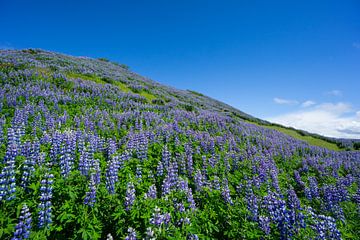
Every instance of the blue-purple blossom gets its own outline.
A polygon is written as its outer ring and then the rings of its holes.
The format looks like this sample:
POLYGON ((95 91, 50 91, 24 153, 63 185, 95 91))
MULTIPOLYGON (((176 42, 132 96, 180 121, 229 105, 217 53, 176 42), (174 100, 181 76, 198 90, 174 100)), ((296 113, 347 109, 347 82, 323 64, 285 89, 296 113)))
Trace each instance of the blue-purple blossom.
POLYGON ((154 230, 150 227, 149 226, 146 230, 145 235, 146 233, 146 238, 144 239, 149 240, 155 240, 156 238, 155 239, 155 234, 154 230))
POLYGON ((222 189, 222 193, 221 193, 223 198, 225 202, 231 205, 233 205, 233 202, 230 194, 230 190, 229 188, 227 179, 224 179, 223 187, 222 189))
POLYGON ((194 182, 195 180, 196 189, 197 191, 201 191, 204 183, 203 182, 203 177, 200 171, 201 170, 197 170, 196 174, 195 175, 194 182))
POLYGON ((157 190, 155 185, 152 185, 150 186, 148 191, 145 195, 146 198, 155 199, 157 198, 157 190))
POLYGON ((137 235, 135 229, 134 229, 131 227, 129 227, 128 230, 128 234, 125 238, 125 240, 137 240, 137 235))
POLYGON ((53 187, 52 189, 53 179, 54 178, 53 174, 50 174, 46 173, 43 180, 41 180, 40 195, 40 203, 38 207, 39 208, 39 212, 38 214, 39 220, 38 222, 39 228, 46 227, 48 227, 52 222, 52 206, 51 201, 52 197, 52 193, 53 187))
POLYGON ((269 235, 271 230, 270 227, 270 221, 269 217, 265 216, 259 216, 259 219, 258 220, 260 229, 267 235, 269 235))
POLYGON ((30 235, 31 223, 32 221, 31 214, 26 204, 24 204, 21 211, 19 218, 19 221, 15 227, 14 235, 13 236, 12 240, 17 240, 28 239, 30 235))
POLYGON ((152 217, 150 219, 150 223, 156 226, 160 226, 163 222, 164 221, 164 217, 161 213, 161 212, 160 208, 156 207, 155 208, 153 214, 152 212, 152 217))
POLYGON ((312 226, 311 224, 311 228, 315 230, 317 232, 317 236, 316 239, 322 240, 329 239, 340 240, 341 238, 341 234, 336 225, 335 219, 333 218, 332 217, 314 213, 313 209, 309 207, 307 210, 310 214, 313 221, 314 221, 312 226))
POLYGON ((84 200, 84 204, 85 204, 92 207, 95 203, 96 201, 96 190, 95 175, 93 172, 90 176, 89 185, 89 189, 86 193, 86 195, 84 200))
POLYGON ((315 177, 310 177, 308 178, 309 182, 309 186, 311 194, 311 197, 314 198, 319 198, 319 194, 318 185, 317 181, 315 177))
POLYGON ((128 212, 130 210, 135 201, 136 196, 135 193, 135 188, 133 184, 133 182, 132 184, 131 182, 127 184, 127 187, 125 199, 125 208, 128 212))
POLYGON ((5 155, 4 162, 5 160, 5 166, 2 170, 0 174, 0 201, 5 199, 9 201, 15 199, 16 188, 15 169, 15 159, 18 153, 17 145, 16 144, 12 144, 8 146, 7 151, 5 155))

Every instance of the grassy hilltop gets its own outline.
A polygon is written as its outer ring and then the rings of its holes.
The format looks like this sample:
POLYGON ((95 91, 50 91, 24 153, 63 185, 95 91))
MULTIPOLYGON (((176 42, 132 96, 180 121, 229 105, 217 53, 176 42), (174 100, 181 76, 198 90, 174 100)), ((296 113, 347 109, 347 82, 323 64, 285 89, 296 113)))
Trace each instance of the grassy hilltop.
POLYGON ((230 106, 191 90, 177 90, 131 72, 127 66, 102 59, 76 57, 40 50, 0 50, 0 239, 237 239, 359 239, 360 229, 360 151, 352 151, 352 145, 346 150, 342 140, 332 139, 270 123, 253 117, 230 106))

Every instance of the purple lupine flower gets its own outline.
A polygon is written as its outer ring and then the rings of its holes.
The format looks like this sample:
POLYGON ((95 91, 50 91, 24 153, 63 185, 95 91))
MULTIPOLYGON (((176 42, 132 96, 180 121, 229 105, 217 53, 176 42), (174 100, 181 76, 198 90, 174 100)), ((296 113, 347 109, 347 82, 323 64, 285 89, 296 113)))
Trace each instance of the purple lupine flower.
POLYGON ((54 178, 53 174, 45 174, 44 178, 45 179, 41 180, 40 195, 39 213, 39 228, 46 227, 48 227, 52 222, 52 218, 51 214, 52 210, 52 206, 51 202, 52 196, 52 190, 53 178, 54 178))
POLYGON ((176 160, 178 161, 179 169, 180 174, 185 174, 186 172, 186 164, 183 154, 176 153, 176 160))
MULTIPOLYGON (((1 146, 4 140, 4 137, 3 136, 4 134, 3 129, 4 131, 3 126, 5 125, 6 121, 4 117, 4 116, 0 118, 0 144, 1 146)), ((0 103, 0 113, 2 110, 2 103, 0 103)))
POLYGON ((200 171, 201 170, 197 170, 196 174, 195 175, 195 180, 194 178, 195 182, 196 190, 199 191, 201 191, 203 186, 203 177, 200 171))
POLYGON ((26 204, 24 204, 21 211, 18 224, 16 225, 14 235, 12 239, 13 240, 17 240, 28 239, 30 235, 31 223, 32 221, 31 214, 26 204))
POLYGON ((125 207, 127 211, 129 211, 134 203, 135 201, 136 196, 135 193, 135 188, 133 184, 133 182, 132 184, 131 182, 127 184, 127 187, 125 199, 125 207))
POLYGON ((169 225, 171 220, 171 217, 170 213, 166 213, 163 215, 164 223, 165 225, 169 225))
POLYGON ((176 162, 174 161, 175 162, 171 162, 168 169, 168 174, 167 176, 169 180, 170 186, 170 188, 174 188, 172 187, 176 186, 178 179, 178 171, 176 162))
POLYGON ((265 216, 259 216, 259 219, 258 220, 260 229, 267 235, 271 234, 270 233, 270 221, 269 217, 265 216))
MULTIPOLYGON (((31 155, 30 150, 28 154, 26 154, 26 160, 24 161, 22 178, 21 179, 21 183, 20 185, 24 188, 26 188, 29 184, 30 182, 30 178, 31 174, 35 171, 34 164, 35 166, 35 157, 32 153, 31 155)), ((27 144, 23 144, 28 146, 28 149, 31 149, 31 146, 26 143, 27 144)))
POLYGON ((272 184, 275 190, 279 193, 281 192, 278 180, 278 170, 275 168, 274 168, 270 170, 270 175, 272 180, 272 184))
POLYGON ((258 219, 258 214, 259 210, 258 199, 256 195, 254 193, 251 187, 251 183, 250 185, 249 183, 246 189, 246 194, 247 208, 251 214, 251 219, 255 221, 259 220, 258 219))
POLYGON ((125 238, 125 240, 137 240, 137 237, 135 229, 134 229, 131 227, 129 227, 128 230, 128 234, 125 238))
POLYGON ((294 170, 294 177, 297 184, 303 188, 304 186, 305 188, 305 183, 303 182, 299 173, 297 170, 294 170))
POLYGON ((222 191, 222 193, 221 193, 223 198, 225 202, 231 205, 233 205, 233 202, 230 194, 230 190, 229 188, 227 179, 224 179, 222 191))
POLYGON ((297 196, 295 191, 291 188, 288 192, 287 211, 288 215, 289 225, 290 234, 297 233, 299 228, 305 228, 305 218, 302 212, 301 213, 302 207, 301 209, 300 201, 297 196))
POLYGON ((106 172, 106 187, 111 195, 115 193, 115 184, 118 180, 118 171, 120 167, 119 160, 118 161, 119 157, 117 156, 113 156, 111 161, 108 164, 106 172))
POLYGON ((215 190, 220 190, 220 180, 218 176, 215 176, 212 182, 212 188, 215 190))
POLYGON ((352 196, 354 197, 352 197, 355 202, 357 204, 358 212, 359 216, 360 214, 360 187, 358 187, 357 192, 352 196))
POLYGON ((117 174, 115 174, 116 172, 113 162, 109 162, 108 167, 106 171, 106 179, 105 184, 106 182, 106 187, 108 191, 110 194, 114 194, 115 192, 115 184, 116 180, 115 179, 117 174))
POLYGON ((6 198, 7 194, 7 179, 6 175, 3 170, 1 173, 0 171, 0 201, 6 198))
POLYGON ((217 165, 217 160, 215 156, 211 156, 208 161, 209 165, 213 168, 215 168, 216 163, 217 165))
POLYGON ((65 178, 67 178, 69 175, 72 169, 72 167, 74 163, 74 159, 72 147, 75 147, 74 143, 71 140, 69 136, 65 139, 64 145, 61 147, 60 158, 60 163, 61 175, 65 178))
POLYGON ((160 208, 156 206, 153 213, 152 214, 152 218, 150 218, 150 224, 152 224, 158 227, 162 225, 161 224, 169 225, 171 220, 171 217, 169 213, 167 213, 161 214, 161 212, 160 208))
POLYGON ((60 153, 61 147, 62 137, 60 133, 56 131, 54 135, 53 136, 51 144, 50 155, 50 159, 51 157, 52 164, 56 164, 58 160, 58 156, 60 153))
POLYGON ((312 196, 311 191, 308 187, 305 187, 304 192, 306 198, 311 201, 312 200, 312 196))
POLYGON ((169 177, 168 176, 164 178, 162 186, 162 196, 165 196, 169 194, 171 190, 171 182, 169 177))
POLYGON ((137 150, 136 148, 138 158, 141 160, 145 160, 147 159, 148 147, 148 140, 145 134, 140 134, 138 142, 137 150))
POLYGON ((146 238, 144 239, 149 240, 153 240, 157 239, 155 237, 155 232, 151 229, 153 228, 149 227, 146 229, 145 235, 146 233, 146 238))
POLYGON ((96 185, 100 184, 101 180, 101 171, 100 166, 99 159, 94 159, 92 163, 92 167, 94 174, 95 172, 94 177, 94 181, 96 185))
POLYGON ((194 199, 193 196, 191 188, 187 188, 186 194, 187 196, 187 201, 190 205, 190 207, 192 210, 196 209, 196 204, 194 199))
POLYGON ((183 224, 190 225, 191 223, 191 222, 190 218, 186 217, 185 217, 183 222, 185 223, 183 224))
POLYGON ((96 201, 96 190, 95 175, 93 172, 90 176, 89 185, 89 191, 85 193, 87 194, 86 195, 84 200, 84 204, 93 207, 96 201))
POLYGON ((162 162, 164 167, 167 168, 169 167, 170 162, 171 154, 168 150, 167 145, 164 145, 162 153, 162 162))
POLYGON ((116 142, 112 139, 108 139, 107 143, 107 147, 106 152, 108 160, 109 159, 111 158, 111 155, 115 154, 117 150, 116 142))
MULTIPOLYGON (((231 168, 229 160, 230 156, 228 155, 226 155, 223 160, 224 162, 224 164, 226 172, 228 172, 232 169, 231 168)), ((219 154, 218 159, 215 163, 215 164, 220 160, 220 156, 219 154)))
POLYGON ((164 170, 163 165, 161 161, 159 161, 157 167, 156 175, 159 176, 163 176, 164 172, 164 170))
POLYGON ((192 177, 192 174, 194 170, 193 165, 193 161, 191 153, 190 155, 187 155, 187 166, 188 176, 191 177, 192 177))
POLYGON ((87 176, 90 170, 90 164, 93 160, 93 154, 90 148, 91 147, 84 147, 80 153, 79 164, 79 169, 82 175, 83 175, 87 176))
POLYGON ((288 212, 286 208, 286 202, 282 199, 281 198, 278 193, 270 192, 269 192, 267 196, 264 197, 264 201, 263 203, 265 208, 267 209, 270 216, 271 220, 275 222, 280 233, 280 237, 283 239, 288 237, 289 233, 289 222, 290 224, 288 212))
POLYGON ((140 184, 141 180, 142 182, 142 169, 140 165, 137 165, 136 172, 136 178, 140 184))
POLYGON ((310 177, 308 178, 309 182, 309 186, 312 198, 319 198, 318 184, 316 178, 314 177, 310 177))
POLYGON ((177 186, 177 188, 178 190, 186 192, 188 188, 188 184, 187 180, 184 180, 180 178, 178 181, 177 186))
POLYGON ((10 144, 12 145, 8 145, 7 151, 4 159, 5 163, 5 167, 2 170, 0 176, 0 201, 5 199, 7 200, 11 200, 15 199, 16 188, 15 169, 15 159, 18 153, 17 146, 16 144, 10 144))
POLYGON ((207 158, 204 154, 202 157, 202 162, 203 162, 202 166, 202 170, 201 172, 205 179, 207 175, 207 167, 208 165, 207 158))
POLYGON ((340 202, 343 200, 347 200, 347 190, 342 188, 341 186, 325 185, 321 188, 323 194, 323 198, 324 203, 323 207, 328 211, 332 212, 334 214, 335 218, 344 222, 345 222, 345 218, 343 210, 341 206, 340 207, 340 202))
MULTIPOLYGON (((40 143, 37 138, 36 138, 31 147, 29 159, 29 163, 34 166, 36 164, 41 165, 41 160, 40 143)), ((31 167, 31 171, 33 170, 31 167)))
POLYGON ((331 239, 340 240, 341 238, 341 234, 336 225, 335 219, 329 216, 319 215, 315 214, 312 209, 310 206, 307 210, 310 214, 314 222, 314 224, 310 227, 315 230, 318 234, 317 239, 331 239))
POLYGON ((183 203, 176 203, 175 206, 176 210, 181 213, 185 212, 185 207, 183 203))
POLYGON ((152 218, 150 218, 150 224, 152 224, 156 226, 160 226, 163 222, 164 221, 164 217, 161 213, 161 212, 160 208, 156 206, 153 213, 152 214, 152 218))
POLYGON ((199 237, 195 234, 190 234, 187 236, 187 240, 199 240, 199 237))
POLYGON ((157 190, 155 185, 154 184, 150 186, 148 191, 145 195, 146 198, 155 199, 157 198, 157 190))

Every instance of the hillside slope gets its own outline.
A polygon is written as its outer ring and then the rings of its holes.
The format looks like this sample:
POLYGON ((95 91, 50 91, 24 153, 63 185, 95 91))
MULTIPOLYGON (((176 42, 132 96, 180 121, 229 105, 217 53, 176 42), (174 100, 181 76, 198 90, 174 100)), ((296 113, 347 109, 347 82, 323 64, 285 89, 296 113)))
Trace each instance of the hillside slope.
MULTIPOLYGON (((117 85, 121 91, 145 97, 147 102, 159 105, 163 104, 193 111, 204 110, 214 111, 219 114, 242 120, 282 132, 298 139, 305 141, 311 145, 323 147, 333 150, 340 150, 339 146, 345 145, 335 139, 328 138, 302 131, 285 127, 256 118, 226 104, 191 90, 179 90, 163 85, 134 73, 128 70, 127 66, 110 62, 105 59, 92 59, 84 57, 78 58, 61 54, 39 50, 29 50, 20 51, 11 51, 11 57, 18 57, 17 60, 28 62, 27 67, 31 66, 32 69, 37 69, 43 74, 50 76, 55 71, 63 72, 65 77, 72 79, 79 79, 93 81, 97 83, 104 84, 108 83, 117 85), (66 68, 71 65, 70 69, 66 68)), ((21 62, 17 67, 21 69, 21 62)), ((352 148, 349 144, 345 146, 352 148)))
POLYGON ((102 59, 92 59, 30 49, 26 50, 4 50, 0 52, 0 239, 22 239, 29 236, 33 239, 258 239, 341 239, 355 239, 360 232, 360 153, 353 151, 334 151, 309 144, 270 128, 271 124, 255 118, 225 104, 190 90, 179 90, 163 85, 132 72, 125 66, 102 59))

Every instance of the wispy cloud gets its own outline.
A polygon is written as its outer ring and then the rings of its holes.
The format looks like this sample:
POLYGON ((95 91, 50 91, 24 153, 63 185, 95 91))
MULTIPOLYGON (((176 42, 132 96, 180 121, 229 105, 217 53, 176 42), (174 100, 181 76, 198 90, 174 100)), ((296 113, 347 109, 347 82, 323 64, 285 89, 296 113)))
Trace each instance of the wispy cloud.
POLYGON ((326 95, 329 95, 339 97, 343 95, 342 91, 338 90, 333 90, 326 92, 326 95))
POLYGON ((354 42, 353 45, 354 48, 359 49, 360 49, 360 42, 354 42))
POLYGON ((317 103, 311 100, 308 100, 304 102, 300 105, 305 108, 312 106, 316 104, 317 103))
POLYGON ((360 111, 354 111, 351 105, 343 102, 339 102, 335 103, 325 103, 314 105, 311 107, 297 111, 269 118, 266 120, 288 126, 331 137, 352 138, 360 139, 360 111))
POLYGON ((274 100, 273 101, 277 104, 286 105, 294 105, 298 104, 298 101, 294 100, 285 99, 276 97, 272 99, 274 100))

